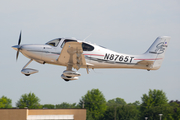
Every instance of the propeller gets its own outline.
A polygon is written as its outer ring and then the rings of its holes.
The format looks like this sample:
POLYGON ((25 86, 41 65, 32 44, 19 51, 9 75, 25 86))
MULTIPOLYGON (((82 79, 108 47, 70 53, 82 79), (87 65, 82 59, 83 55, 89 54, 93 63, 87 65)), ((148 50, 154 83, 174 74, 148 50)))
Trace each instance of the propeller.
POLYGON ((17 53, 16 56, 16 61, 17 61, 19 54, 19 52, 21 48, 20 47, 21 39, 21 35, 22 31, 21 31, 19 36, 18 47, 17 53))

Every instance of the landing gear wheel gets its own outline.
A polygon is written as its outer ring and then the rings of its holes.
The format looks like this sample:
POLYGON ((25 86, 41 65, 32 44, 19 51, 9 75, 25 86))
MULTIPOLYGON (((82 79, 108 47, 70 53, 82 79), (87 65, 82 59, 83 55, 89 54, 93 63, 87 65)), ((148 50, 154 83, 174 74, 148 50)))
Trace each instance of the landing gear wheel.
POLYGON ((25 74, 25 76, 30 76, 30 74, 25 74))
POLYGON ((70 80, 67 79, 63 79, 67 82, 70 80))

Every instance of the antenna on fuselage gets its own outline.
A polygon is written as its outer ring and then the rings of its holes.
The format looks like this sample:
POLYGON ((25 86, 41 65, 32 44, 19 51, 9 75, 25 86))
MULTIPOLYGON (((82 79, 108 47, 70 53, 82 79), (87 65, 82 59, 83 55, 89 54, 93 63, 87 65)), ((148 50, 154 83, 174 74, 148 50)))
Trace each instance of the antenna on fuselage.
POLYGON ((93 34, 88 35, 85 39, 82 40, 84 41, 89 37, 93 34))

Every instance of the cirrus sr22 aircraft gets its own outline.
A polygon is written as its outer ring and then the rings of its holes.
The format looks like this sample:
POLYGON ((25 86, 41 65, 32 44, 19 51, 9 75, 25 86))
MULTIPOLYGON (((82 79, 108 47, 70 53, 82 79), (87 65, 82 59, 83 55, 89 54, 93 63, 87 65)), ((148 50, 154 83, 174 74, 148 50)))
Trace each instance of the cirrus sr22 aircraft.
POLYGON ((21 32, 20 34, 18 43, 19 44, 11 47, 17 51, 16 60, 18 57, 20 51, 24 56, 25 56, 31 60, 22 68, 21 72, 27 76, 38 72, 39 71, 34 69, 28 68, 26 68, 33 60, 39 63, 44 64, 52 64, 57 65, 64 66, 67 68, 66 69, 61 76, 65 81, 76 80, 77 80, 80 75, 81 74, 76 71, 72 71, 73 68, 77 70, 81 68, 86 68, 88 74, 91 67, 92 69, 99 68, 123 68, 140 69, 144 69, 149 71, 151 70, 155 70, 159 69, 161 65, 165 55, 165 52, 169 43, 170 37, 166 36, 162 36, 157 38, 147 51, 143 54, 139 55, 132 55, 115 52, 113 51, 100 46, 83 41, 73 38, 58 38, 50 41, 45 44, 40 45, 36 44, 30 44, 20 45, 21 41, 21 32))

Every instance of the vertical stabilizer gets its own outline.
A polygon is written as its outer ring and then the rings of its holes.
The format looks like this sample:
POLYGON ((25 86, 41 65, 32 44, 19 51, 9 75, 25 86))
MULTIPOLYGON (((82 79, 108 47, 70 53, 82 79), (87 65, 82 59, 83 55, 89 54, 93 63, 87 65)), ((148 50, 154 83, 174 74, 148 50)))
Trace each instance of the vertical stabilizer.
POLYGON ((145 53, 145 55, 147 55, 149 57, 154 59, 155 60, 153 65, 153 69, 159 69, 161 65, 165 55, 166 50, 168 46, 170 39, 170 37, 168 36, 161 36, 159 37, 158 37, 150 47, 145 53))

